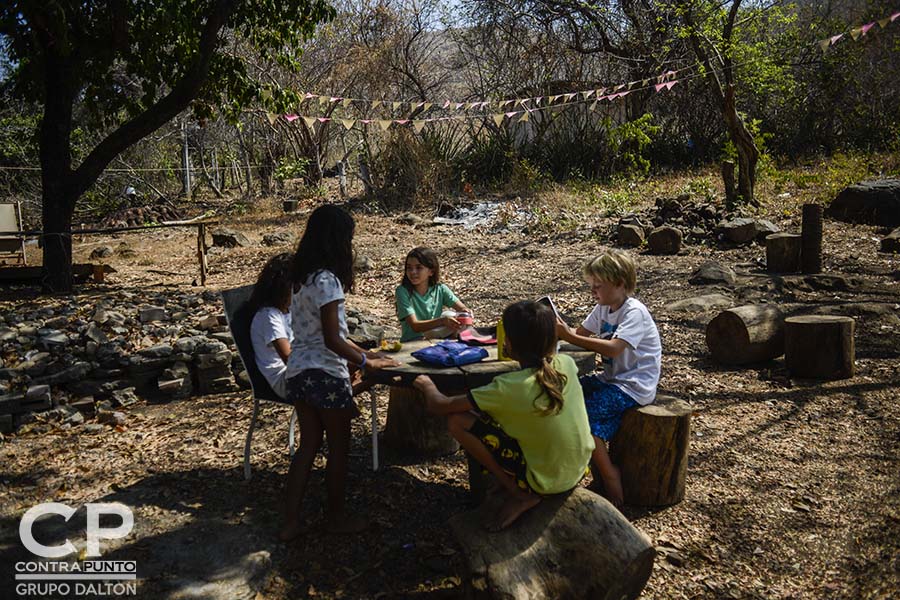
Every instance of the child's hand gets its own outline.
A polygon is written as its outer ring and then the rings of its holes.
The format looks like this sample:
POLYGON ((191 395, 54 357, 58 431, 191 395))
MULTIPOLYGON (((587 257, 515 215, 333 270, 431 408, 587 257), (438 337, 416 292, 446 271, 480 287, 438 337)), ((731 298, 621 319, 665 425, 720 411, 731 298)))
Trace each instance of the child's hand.
POLYGON ((562 340, 567 340, 571 338, 573 332, 569 326, 564 322, 561 319, 557 318, 556 325, 556 329, 557 337, 562 340))
POLYGON ((426 375, 419 375, 413 382, 413 387, 420 392, 424 393, 432 388, 436 387, 434 383, 431 378, 426 375))
POLYGON ((441 325, 455 332, 460 331, 463 327, 455 317, 446 316, 441 318, 441 325))
POLYGON ((377 358, 367 359, 365 366, 366 371, 372 371, 395 366, 399 366, 401 363, 393 359, 379 357, 377 358))

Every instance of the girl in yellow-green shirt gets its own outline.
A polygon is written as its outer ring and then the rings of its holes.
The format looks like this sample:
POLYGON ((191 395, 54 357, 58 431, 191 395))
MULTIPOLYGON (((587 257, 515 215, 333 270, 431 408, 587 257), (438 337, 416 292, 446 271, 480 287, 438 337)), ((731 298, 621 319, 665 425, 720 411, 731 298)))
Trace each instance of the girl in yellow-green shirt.
POLYGON ((523 301, 507 307, 503 314, 507 354, 521 364, 523 369, 496 377, 490 384, 472 390, 466 395, 447 397, 439 391, 428 376, 419 376, 413 384, 425 397, 428 409, 434 413, 447 415, 449 431, 471 455, 496 477, 508 495, 489 528, 495 530, 506 528, 525 512, 540 503, 542 495, 561 493, 574 488, 585 474, 594 446, 575 363, 570 357, 556 354, 556 318, 551 308, 532 301, 523 301))

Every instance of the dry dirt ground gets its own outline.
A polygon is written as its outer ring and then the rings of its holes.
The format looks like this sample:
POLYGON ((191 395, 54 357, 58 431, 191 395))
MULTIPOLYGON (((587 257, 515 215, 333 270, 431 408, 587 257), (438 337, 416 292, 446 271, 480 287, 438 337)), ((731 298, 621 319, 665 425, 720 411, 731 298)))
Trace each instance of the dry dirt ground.
MULTIPOLYGON (((852 278, 851 288, 780 290, 753 263, 765 256, 762 246, 728 249, 690 245, 671 258, 639 254, 638 294, 657 320, 664 346, 661 389, 690 401, 695 407, 685 501, 653 512, 625 508, 625 514, 662 549, 642 598, 888 598, 900 595, 900 306, 899 257, 877 253, 878 229, 825 221, 825 271, 852 278), (739 303, 766 298, 798 311, 827 307, 857 317, 856 375, 852 379, 824 382, 792 379, 781 360, 749 368, 722 368, 708 357, 703 327, 715 313, 674 313, 666 309, 671 302, 711 291, 686 283, 692 270, 709 257, 736 268, 741 276, 737 289, 723 290, 739 303)), ((232 560, 217 544, 238 538, 241 557, 262 548, 271 551, 271 567, 257 598, 321 598, 458 597, 465 562, 445 523, 448 517, 467 508, 465 461, 461 454, 428 461, 387 452, 380 472, 370 471, 368 406, 354 425, 355 440, 348 486, 351 506, 371 519, 369 532, 354 537, 331 537, 317 527, 324 498, 321 456, 304 507, 313 528, 297 543, 276 543, 279 500, 289 461, 286 450, 287 408, 265 405, 253 446, 254 479, 245 483, 241 474, 242 443, 252 408, 247 391, 130 408, 128 426, 91 436, 73 430, 9 436, 0 443, 0 509, 4 538, 15 532, 21 513, 37 502, 55 500, 74 504, 103 498, 133 505, 141 533, 130 551, 142 561, 159 562, 179 543, 211 562, 232 560)), ((493 322, 508 302, 552 293, 563 311, 583 317, 592 305, 578 274, 581 263, 607 246, 614 220, 584 212, 580 226, 563 230, 546 225, 532 233, 467 231, 458 226, 414 227, 356 205, 357 251, 371 258, 375 268, 360 275, 349 304, 376 317, 383 324, 393 324, 393 291, 400 279, 403 256, 412 247, 423 243, 438 249, 446 281, 485 324, 493 322)), ((138 253, 132 259, 110 259, 117 272, 103 285, 82 286, 77 293, 85 299, 114 287, 138 291, 190 290, 197 271, 193 233, 169 230, 105 239, 87 239, 76 245, 76 259, 83 259, 98 244, 116 245, 123 239, 138 253)), ((265 259, 278 249, 256 246, 211 252, 209 287, 214 290, 251 282, 265 259)), ((226 218, 228 225, 258 242, 265 232, 301 232, 310 206, 284 216, 270 200, 244 216, 226 218)), ((1 310, 54 301, 23 290, 2 295, 1 310)), ((799 210, 781 207, 767 214, 784 229, 799 231, 799 210)), ((144 580, 138 597, 157 597, 159 581, 144 580)), ((382 429, 387 409, 387 393, 379 392, 378 416, 382 429)))

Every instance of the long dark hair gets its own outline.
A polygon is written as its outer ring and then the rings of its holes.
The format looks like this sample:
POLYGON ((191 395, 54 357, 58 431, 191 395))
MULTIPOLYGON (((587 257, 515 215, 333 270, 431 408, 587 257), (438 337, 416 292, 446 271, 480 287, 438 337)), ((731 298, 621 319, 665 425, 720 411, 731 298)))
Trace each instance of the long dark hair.
POLYGON ((354 283, 352 238, 355 230, 355 224, 351 215, 336 205, 325 204, 312 211, 293 259, 292 278, 295 288, 305 283, 309 275, 323 269, 329 270, 339 279, 345 292, 352 291, 354 283))
POLYGON ((271 306, 282 310, 285 305, 289 305, 292 292, 292 281, 291 277, 292 257, 291 253, 281 253, 269 259, 261 271, 255 284, 249 300, 249 304, 254 315, 261 307, 271 306))
POLYGON ((518 360, 523 368, 534 368, 536 378, 548 399, 547 406, 538 407, 538 401, 543 394, 534 399, 535 409, 543 416, 560 413, 564 402, 563 391, 568 378, 553 367, 552 360, 556 350, 557 337, 556 332, 556 318, 551 308, 533 301, 521 301, 508 306, 503 313, 503 325, 509 344, 512 358, 518 360))
POLYGON ((432 270, 433 272, 429 279, 429 287, 437 285, 440 281, 440 268, 438 258, 436 254, 431 248, 425 247, 415 247, 407 255, 404 264, 403 276, 401 284, 410 292, 414 292, 414 287, 406 275, 406 265, 410 258, 414 258, 427 268, 432 270))

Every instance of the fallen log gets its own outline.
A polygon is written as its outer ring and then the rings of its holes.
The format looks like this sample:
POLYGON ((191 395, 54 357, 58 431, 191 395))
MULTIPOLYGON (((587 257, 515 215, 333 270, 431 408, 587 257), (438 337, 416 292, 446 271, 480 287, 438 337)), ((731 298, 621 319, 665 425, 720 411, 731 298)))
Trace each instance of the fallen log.
POLYGON ((746 305, 726 310, 711 320, 706 329, 706 343, 713 359, 723 364, 738 365, 749 364, 773 359, 784 353, 784 318, 780 309, 773 305, 746 305))
POLYGON ((509 527, 497 533, 487 533, 482 526, 483 520, 497 509, 503 498, 500 494, 491 496, 477 509, 456 515, 449 520, 450 527, 466 558, 468 573, 465 583, 470 598, 574 599, 629 599, 638 597, 649 578, 656 553, 648 537, 636 528, 605 499, 581 487, 576 487, 572 492, 546 498, 509 527))

